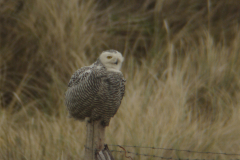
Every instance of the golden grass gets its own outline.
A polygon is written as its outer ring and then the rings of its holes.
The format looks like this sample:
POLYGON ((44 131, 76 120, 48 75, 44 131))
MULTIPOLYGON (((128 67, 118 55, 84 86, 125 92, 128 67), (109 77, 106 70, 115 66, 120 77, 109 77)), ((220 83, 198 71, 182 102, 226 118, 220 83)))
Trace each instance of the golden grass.
MULTIPOLYGON (((76 69, 92 63, 102 50, 112 48, 121 51, 125 58, 123 69, 124 76, 127 80, 125 97, 119 110, 106 129, 106 144, 113 144, 149 146, 211 152, 240 153, 240 130, 238 126, 240 121, 240 80, 240 58, 239 51, 240 35, 238 31, 239 11, 234 9, 240 5, 234 1, 204 1, 156 1, 152 0, 140 1, 125 1, 120 4, 114 1, 86 1, 72 0, 68 1, 50 0, 24 1, 0 1, 0 160, 19 159, 49 160, 56 159, 65 160, 82 159, 84 155, 84 148, 86 133, 85 124, 68 118, 66 109, 64 105, 64 93, 71 75, 76 69), (225 14, 219 11, 225 7, 225 14)), ((125 148, 129 151, 157 155, 165 157, 199 159, 237 159, 237 156, 214 155, 162 150, 140 149, 133 149, 125 148)), ((130 155, 136 159, 157 159, 149 157, 130 155)), ((122 153, 113 153, 117 159, 125 159, 122 153)), ((109 149, 121 149, 115 147, 109 149)))

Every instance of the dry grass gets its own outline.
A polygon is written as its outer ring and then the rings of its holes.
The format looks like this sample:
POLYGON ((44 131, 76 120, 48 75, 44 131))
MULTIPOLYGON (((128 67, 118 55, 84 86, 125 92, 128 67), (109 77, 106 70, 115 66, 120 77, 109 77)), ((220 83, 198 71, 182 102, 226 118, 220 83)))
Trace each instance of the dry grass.
MULTIPOLYGON (((127 80, 126 95, 118 112, 112 120, 106 134, 106 144, 117 144, 134 145, 217 152, 239 153, 240 147, 240 130, 238 126, 240 122, 240 80, 240 58, 239 51, 240 35, 238 28, 240 18, 237 1, 224 0, 220 1, 213 0, 203 1, 178 1, 174 0, 164 1, 147 0, 143 1, 124 1, 120 4, 110 0, 98 1, 92 0, 88 1, 74 0, 66 1, 60 0, 10 1, 2 0, 0 4, 0 159, 6 160, 17 159, 51 160, 56 159, 67 160, 83 158, 86 132, 85 124, 68 118, 64 103, 64 93, 71 75, 78 67, 91 64, 102 50, 113 48, 123 52, 125 59, 123 73, 127 80)), ((198 159, 236 159, 240 156, 213 155, 161 150, 129 149, 129 151, 151 154, 167 157, 198 159)), ((121 153, 114 153, 115 159, 125 159, 121 153)), ((137 159, 152 159, 149 157, 142 157, 131 155, 137 159)))

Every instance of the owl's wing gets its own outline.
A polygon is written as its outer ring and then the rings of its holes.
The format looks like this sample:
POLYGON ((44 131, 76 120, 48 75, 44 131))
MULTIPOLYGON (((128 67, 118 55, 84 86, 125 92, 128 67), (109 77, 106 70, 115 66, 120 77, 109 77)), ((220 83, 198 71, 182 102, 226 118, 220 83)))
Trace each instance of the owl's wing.
POLYGON ((105 82, 106 83, 106 87, 104 87, 104 90, 106 94, 106 98, 107 98, 102 108, 96 108, 98 113, 102 116, 104 123, 105 126, 109 125, 109 122, 112 116, 113 117, 115 115, 121 103, 121 101, 124 95, 125 89, 125 80, 123 77, 122 73, 110 72, 109 71, 107 78, 105 82))
POLYGON ((112 117, 115 115, 119 108, 121 104, 121 102, 125 93, 125 86, 126 78, 125 80, 123 76, 121 73, 118 77, 118 81, 114 84, 120 89, 115 89, 116 100, 117 99, 118 99, 115 104, 113 114, 112 112, 112 117))
POLYGON ((102 78, 103 78, 105 74, 101 70, 97 69, 94 67, 83 67, 76 71, 72 76, 68 85, 68 88, 65 94, 65 103, 71 116, 77 119, 83 120, 86 117, 91 117, 92 111, 96 106, 96 105, 101 106, 101 103, 96 104, 96 97, 99 97, 98 94, 100 87, 102 84, 102 78))
POLYGON ((91 72, 91 68, 89 67, 83 67, 79 69, 72 75, 68 84, 68 87, 72 87, 72 86, 76 85, 87 78, 90 74, 91 72))
POLYGON ((125 94, 125 87, 126 79, 123 78, 125 77, 122 77, 121 82, 120 88, 122 89, 120 89, 121 95, 121 101, 122 99, 125 94))

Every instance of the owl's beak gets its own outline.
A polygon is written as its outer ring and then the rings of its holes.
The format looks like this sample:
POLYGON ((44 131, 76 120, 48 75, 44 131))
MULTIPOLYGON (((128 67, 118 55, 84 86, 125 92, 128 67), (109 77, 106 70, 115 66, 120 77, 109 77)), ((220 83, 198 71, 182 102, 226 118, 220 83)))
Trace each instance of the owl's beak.
POLYGON ((117 66, 118 62, 118 58, 114 64, 116 64, 117 66))

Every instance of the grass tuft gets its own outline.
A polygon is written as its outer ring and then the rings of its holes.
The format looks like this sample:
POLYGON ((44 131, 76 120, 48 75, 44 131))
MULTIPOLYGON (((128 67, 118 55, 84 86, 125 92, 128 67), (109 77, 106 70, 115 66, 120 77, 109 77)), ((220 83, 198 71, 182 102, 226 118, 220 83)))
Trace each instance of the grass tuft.
MULTIPOLYGON (((96 1, 71 0, 67 1, 59 0, 23 0, 10 1, 2 0, 0 6, 0 159, 6 160, 13 159, 50 159, 70 160, 83 158, 86 133, 85 124, 68 118, 68 114, 64 105, 64 93, 71 75, 74 71, 83 66, 93 63, 102 51, 108 49, 116 49, 123 53, 125 59, 122 71, 127 80, 125 96, 118 112, 111 121, 109 126, 106 130, 106 143, 111 144, 149 146, 210 152, 238 153, 240 149, 240 130, 238 126, 240 121, 240 76, 239 72, 240 68, 239 45, 240 41, 239 24, 239 3, 233 0, 183 1, 170 0, 166 1, 144 0, 124 1, 120 3, 112 0, 96 1)), ((132 152, 151 154, 164 157, 198 159, 237 159, 237 156, 192 153, 164 150, 135 149, 125 148, 132 152)), ((115 159, 125 159, 123 153, 114 153, 115 159)), ((155 159, 149 157, 130 155, 136 159, 155 159)), ((120 149, 111 146, 110 149, 120 149)))

